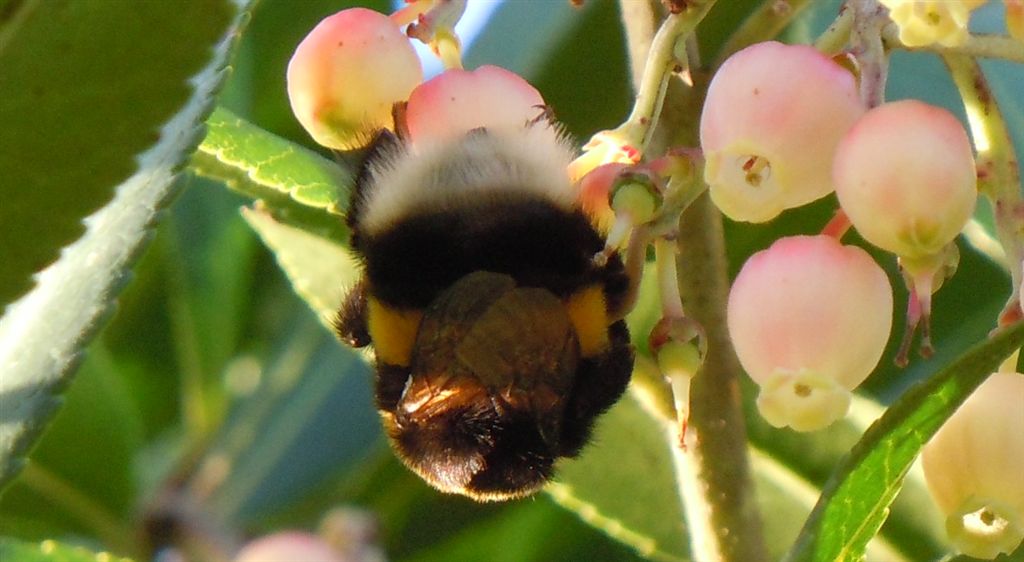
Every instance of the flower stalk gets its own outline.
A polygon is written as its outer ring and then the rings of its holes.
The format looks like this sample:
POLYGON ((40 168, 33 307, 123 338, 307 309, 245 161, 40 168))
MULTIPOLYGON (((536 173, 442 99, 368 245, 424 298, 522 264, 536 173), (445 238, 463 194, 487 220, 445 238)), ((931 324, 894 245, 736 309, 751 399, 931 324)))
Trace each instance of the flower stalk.
POLYGON ((1013 291, 1001 318, 1006 319, 1016 318, 1019 314, 1020 288, 1022 281, 1022 262, 1024 258, 1024 202, 1021 195, 1021 177, 1013 144, 998 104, 977 60, 967 55, 944 52, 942 57, 962 97, 977 157, 978 188, 991 202, 995 216, 997 237, 1004 250, 1011 275, 1013 291))
MULTIPOLYGON (((759 562, 767 560, 761 520, 754 497, 738 384, 742 372, 729 341, 725 319, 728 284, 722 216, 703 193, 706 187, 701 186, 681 198, 692 200, 678 225, 676 262, 680 264, 679 291, 687 314, 705 329, 709 352, 700 373, 694 376, 690 389, 686 452, 673 446, 673 456, 694 561, 703 562, 759 562)), ((642 52, 633 45, 652 44, 639 84, 636 108, 628 121, 645 128, 655 126, 651 121, 639 124, 639 118, 655 108, 646 93, 660 89, 662 75, 673 69, 666 64, 674 59, 673 50, 684 27, 691 31, 714 2, 702 2, 676 16, 671 16, 653 40, 642 32, 629 33, 630 53, 642 52)), ((666 105, 685 110, 668 112, 661 116, 663 130, 670 132, 669 144, 676 146, 697 146, 697 123, 684 116, 697 114, 708 86, 706 68, 691 68, 692 87, 670 84, 666 105)), ((675 404, 668 385, 648 385, 649 389, 662 391, 651 402, 667 405, 675 404)), ((623 10, 627 30, 646 30, 645 21, 631 26, 628 15, 643 18, 648 15, 644 10, 623 10)), ((652 144, 648 151, 665 150, 652 144)))

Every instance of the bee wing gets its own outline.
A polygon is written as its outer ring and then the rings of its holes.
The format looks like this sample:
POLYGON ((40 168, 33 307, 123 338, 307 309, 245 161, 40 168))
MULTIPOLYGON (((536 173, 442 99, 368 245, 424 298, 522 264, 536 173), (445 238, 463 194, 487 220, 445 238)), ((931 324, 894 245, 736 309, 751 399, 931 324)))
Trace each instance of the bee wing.
POLYGON ((547 290, 535 288, 516 288, 501 295, 473 325, 455 351, 460 362, 468 368, 488 387, 496 390, 511 387, 524 393, 546 385, 558 393, 569 391, 578 360, 578 350, 572 326, 562 302, 547 290))

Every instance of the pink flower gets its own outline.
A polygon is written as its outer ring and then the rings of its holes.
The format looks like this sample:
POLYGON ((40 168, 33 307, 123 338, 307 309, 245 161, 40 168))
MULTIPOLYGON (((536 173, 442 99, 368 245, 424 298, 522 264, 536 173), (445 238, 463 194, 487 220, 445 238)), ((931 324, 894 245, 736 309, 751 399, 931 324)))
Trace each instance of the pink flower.
POLYGON ((343 557, 335 551, 321 538, 312 534, 294 531, 286 531, 260 537, 247 544, 235 557, 234 562, 278 562, 291 561, 314 562, 344 562, 343 557))
POLYGON ((327 147, 345 150, 359 147, 369 142, 374 132, 382 128, 394 129, 392 110, 394 103, 405 100, 423 77, 419 59, 408 39, 387 16, 364 8, 351 8, 323 19, 299 44, 289 63, 287 71, 287 88, 292 109, 298 120, 317 143, 327 147))
POLYGON ((521 128, 544 115, 544 102, 539 92, 521 77, 514 73, 496 66, 485 65, 473 71, 450 69, 415 88, 409 98, 406 115, 409 135, 414 144, 441 142, 464 134, 476 128, 498 129, 521 128))
POLYGON ((914 100, 904 100, 881 105, 866 113, 843 138, 836 153, 833 177, 840 204, 859 233, 872 244, 905 258, 921 258, 936 255, 956 237, 973 213, 977 196, 975 164, 970 143, 961 122, 945 109, 914 100))
POLYGON ((739 360, 752 379, 762 387, 757 406, 767 421, 777 427, 790 426, 800 432, 823 428, 845 415, 849 405, 850 391, 859 385, 877 365, 890 335, 893 303, 891 288, 886 275, 864 250, 853 246, 844 246, 832 237, 819 235, 782 238, 767 249, 752 256, 743 266, 732 287, 727 310, 729 331, 739 360))
POLYGON ((706 158, 705 177, 712 199, 722 212, 734 220, 765 223, 787 209, 800 206, 825 196, 832 191, 831 173, 833 156, 839 140, 864 111, 854 78, 848 71, 812 47, 764 41, 733 54, 721 67, 710 84, 700 123, 701 145, 706 158))
POLYGON ((923 450, 922 461, 927 483, 933 498, 947 518, 946 526, 950 539, 959 550, 973 557, 991 559, 1002 553, 1011 553, 1024 539, 1024 419, 1024 374, 1004 372, 992 374, 961 406, 933 437, 923 450))

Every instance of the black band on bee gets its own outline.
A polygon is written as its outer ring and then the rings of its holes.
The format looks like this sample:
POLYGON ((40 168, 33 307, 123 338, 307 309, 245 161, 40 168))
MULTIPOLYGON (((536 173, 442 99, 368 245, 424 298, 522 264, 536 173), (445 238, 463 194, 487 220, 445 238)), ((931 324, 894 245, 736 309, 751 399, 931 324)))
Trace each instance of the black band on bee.
POLYGON ((513 194, 496 194, 493 199, 476 202, 464 208, 409 217, 382 233, 362 238, 362 249, 367 265, 366 272, 376 296, 394 306, 423 309, 442 290, 473 271, 490 271, 511 275, 520 285, 546 288, 557 296, 564 298, 580 287, 607 280, 618 282, 610 272, 621 268, 620 260, 604 268, 594 267, 592 256, 603 248, 604 243, 581 212, 566 212, 541 199, 520 197, 513 194))
POLYGON ((568 398, 562 430, 559 455, 569 457, 577 456, 590 437, 593 425, 599 415, 606 411, 621 398, 627 387, 631 377, 634 359, 634 351, 630 343, 629 333, 624 321, 617 321, 609 327, 610 345, 608 351, 600 356, 584 359, 577 370, 573 388, 568 398))

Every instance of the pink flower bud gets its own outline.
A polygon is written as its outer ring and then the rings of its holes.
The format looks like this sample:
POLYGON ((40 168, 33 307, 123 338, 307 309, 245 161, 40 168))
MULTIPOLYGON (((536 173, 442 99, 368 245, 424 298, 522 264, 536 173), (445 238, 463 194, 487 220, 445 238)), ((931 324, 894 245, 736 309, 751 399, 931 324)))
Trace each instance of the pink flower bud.
POLYGON ((344 562, 343 558, 330 547, 324 540, 313 534, 293 531, 286 531, 258 538, 247 544, 235 557, 234 562, 276 562, 291 561, 314 562, 344 562))
POLYGON ((486 65, 471 71, 450 69, 415 88, 409 98, 406 115, 409 134, 414 143, 439 142, 462 135, 476 128, 501 129, 521 128, 544 114, 544 102, 539 92, 521 77, 514 73, 499 67, 486 65))
POLYGON ((782 238, 747 261, 734 282, 728 302, 728 327, 739 360, 751 378, 762 387, 757 406, 767 421, 777 427, 790 426, 800 432, 823 428, 845 415, 849 404, 850 392, 868 376, 878 363, 890 334, 893 303, 891 288, 886 275, 864 250, 853 246, 843 246, 835 238, 821 235, 782 238))
POLYGON ((1024 0, 1004 0, 1005 6, 1005 19, 1008 34, 1020 42, 1024 42, 1024 0))
POLYGON ((971 11, 988 0, 880 0, 881 4, 889 8, 891 18, 899 29, 900 42, 909 47, 920 47, 937 43, 949 47, 964 45, 968 36, 967 26, 971 11))
POLYGON ((960 551, 972 557, 991 559, 1002 553, 1011 553, 1024 539, 1024 413, 1024 375, 1017 373, 994 373, 968 398, 924 448, 922 458, 927 484, 935 501, 947 518, 947 531, 951 540, 960 551))
POLYGON ((588 216, 605 231, 609 229, 615 218, 609 200, 612 186, 622 171, 628 168, 627 164, 614 162, 601 165, 595 168, 582 177, 578 184, 578 198, 581 207, 588 216))
POLYGON ((287 89, 293 113, 317 143, 335 149, 351 149, 367 144, 375 130, 383 128, 393 129, 392 107, 397 102, 405 100, 423 77, 419 59, 408 39, 387 16, 364 8, 351 8, 323 19, 300 43, 290 61, 287 70, 287 89))
POLYGON ((879 106, 866 113, 843 138, 837 150, 833 176, 840 204, 859 233, 872 244, 906 258, 920 258, 937 254, 955 238, 972 214, 977 196, 975 165, 970 143, 962 124, 947 110, 914 100, 904 100, 879 106))
POLYGON ((723 64, 710 84, 700 123, 701 144, 706 158, 705 177, 715 204, 731 219, 752 222, 767 222, 783 211, 819 199, 832 191, 831 176, 832 159, 839 140, 864 111, 854 78, 848 71, 812 47, 766 42, 750 46, 736 53, 723 64))

